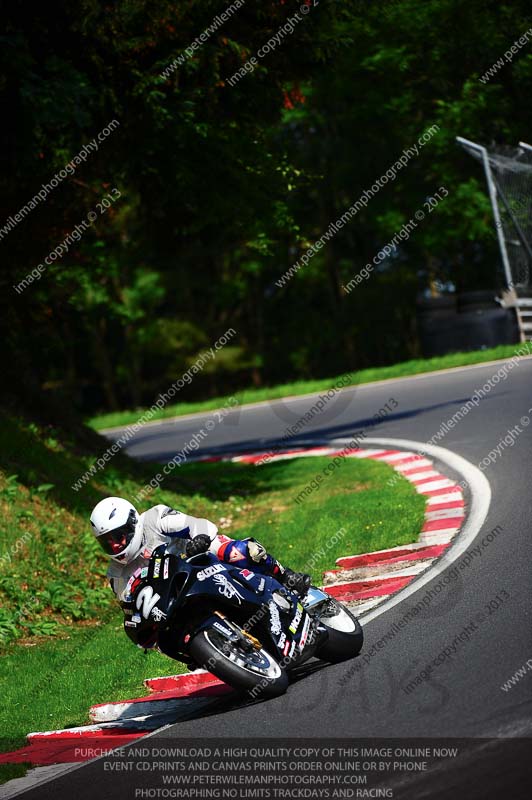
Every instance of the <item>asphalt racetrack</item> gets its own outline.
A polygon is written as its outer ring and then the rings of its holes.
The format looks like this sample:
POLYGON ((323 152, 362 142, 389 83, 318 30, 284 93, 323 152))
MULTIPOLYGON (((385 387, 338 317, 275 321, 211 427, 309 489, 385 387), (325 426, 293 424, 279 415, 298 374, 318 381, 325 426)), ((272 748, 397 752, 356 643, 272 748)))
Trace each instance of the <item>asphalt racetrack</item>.
MULTIPOLYGON (((495 461, 483 470, 493 489, 490 512, 479 538, 499 525, 504 529, 482 552, 463 577, 426 610, 428 615, 385 646, 363 672, 364 679, 338 685, 350 666, 341 665, 320 671, 291 687, 288 697, 268 702, 268 714, 242 709, 209 721, 210 735, 216 735, 319 736, 326 730, 337 736, 516 736, 532 734, 532 676, 506 693, 499 688, 532 654, 532 359, 526 359, 507 373, 437 444, 478 465, 514 429, 514 445, 501 448, 495 461), (504 589, 510 596, 449 662, 440 668, 432 681, 426 682, 408 696, 401 688, 448 645, 470 620, 504 589), (528 414, 531 423, 528 428, 519 421, 528 414)), ((499 370, 499 363, 368 385, 339 393, 289 445, 345 437, 366 431, 368 436, 410 439, 425 443, 499 370), (373 416, 393 397, 398 407, 376 425, 373 416)), ((270 448, 315 403, 315 396, 259 405, 231 413, 211 431, 196 453, 270 448)), ((128 454, 144 460, 167 461, 181 450, 212 413, 146 427, 127 447, 128 454)), ((365 626, 365 650, 381 638, 404 613, 400 605, 365 626)), ((201 735, 204 725, 199 720, 168 730, 168 735, 201 735)))
MULTIPOLYGON (((405 608, 432 587, 438 579, 365 625, 364 654, 385 637, 385 642, 365 664, 361 659, 332 666, 310 665, 294 680, 285 696, 263 703, 242 705, 223 698, 210 715, 165 728, 160 735, 169 740, 217 737, 396 738, 526 738, 532 755, 532 672, 506 691, 500 688, 532 655, 532 358, 524 359, 488 389, 481 401, 436 443, 481 467, 492 488, 492 506, 473 546, 494 530, 498 531, 466 568, 412 621, 392 637, 384 636, 404 616, 405 608), (409 692, 404 688, 461 635, 455 651, 409 692)), ((427 441, 508 361, 391 381, 341 391, 290 443, 297 445, 359 434, 362 430, 372 437, 427 441), (393 398, 395 408, 377 423, 373 416, 393 398)), ((433 775, 391 779, 397 781, 395 797, 481 797, 479 779, 501 797, 521 797, 526 768, 522 752, 478 745, 465 763, 433 775)), ((262 404, 231 412, 208 433, 197 454, 270 448, 314 404, 315 396, 262 404)), ((213 413, 147 426, 128 444, 128 453, 143 460, 167 461, 183 448, 213 413)), ((94 768, 88 765, 26 796, 70 796, 68 786, 76 786, 76 796, 84 797, 81 776, 94 768)), ((118 439, 119 431, 107 436, 118 439)))

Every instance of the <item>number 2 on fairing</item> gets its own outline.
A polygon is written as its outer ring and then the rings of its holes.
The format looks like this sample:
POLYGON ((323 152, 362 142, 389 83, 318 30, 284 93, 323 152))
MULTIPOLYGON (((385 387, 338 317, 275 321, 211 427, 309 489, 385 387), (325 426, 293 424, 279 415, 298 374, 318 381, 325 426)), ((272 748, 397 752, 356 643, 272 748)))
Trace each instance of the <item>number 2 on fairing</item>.
POLYGON ((141 610, 142 616, 147 620, 153 608, 161 597, 158 593, 154 594, 152 586, 145 586, 139 593, 136 599, 136 606, 139 611, 141 610))

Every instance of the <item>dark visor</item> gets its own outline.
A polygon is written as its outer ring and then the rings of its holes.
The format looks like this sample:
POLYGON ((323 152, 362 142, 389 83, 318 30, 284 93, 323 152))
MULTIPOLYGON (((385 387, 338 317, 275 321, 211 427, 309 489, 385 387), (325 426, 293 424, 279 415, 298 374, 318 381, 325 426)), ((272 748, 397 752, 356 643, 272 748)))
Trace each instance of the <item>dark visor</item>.
POLYGON ((114 556, 118 555, 124 551, 131 541, 133 537, 135 530, 136 521, 134 516, 130 516, 128 522, 119 528, 97 537, 100 545, 107 554, 114 556))

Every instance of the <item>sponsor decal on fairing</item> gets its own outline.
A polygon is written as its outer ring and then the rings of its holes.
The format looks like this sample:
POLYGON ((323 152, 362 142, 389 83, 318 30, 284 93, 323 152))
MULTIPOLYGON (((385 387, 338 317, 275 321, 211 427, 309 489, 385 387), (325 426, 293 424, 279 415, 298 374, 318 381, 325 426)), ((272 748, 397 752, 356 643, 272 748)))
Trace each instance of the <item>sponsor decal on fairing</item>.
MULTIPOLYGON (((123 593, 123 601, 127 603, 132 602, 134 593, 143 576, 141 568, 137 568, 134 572, 129 579, 125 589, 123 593)), ((146 569, 146 575, 147 573, 147 567, 146 569)))
POLYGON ((197 578, 200 582, 218 573, 226 571, 226 568, 221 564, 215 564, 208 567, 201 571, 197 573, 197 578))
POLYGON ((296 614, 295 614, 289 627, 290 632, 296 633, 298 627, 300 623, 303 609, 298 602, 296 614))
POLYGON ((282 627, 280 617, 279 610, 277 606, 274 602, 270 601, 269 605, 270 621, 271 630, 274 635, 279 635, 282 631, 282 627))
POLYGON ((216 584, 220 594, 229 599, 237 599, 239 604, 244 598, 232 584, 228 580, 226 576, 222 574, 216 574, 213 579, 216 584))
POLYGON ((249 580, 254 577, 255 573, 254 573, 247 569, 242 569, 241 571, 241 575, 247 580, 249 580))
POLYGON ((303 651, 307 640, 310 623, 310 617, 307 615, 303 628, 300 639, 299 646, 299 651, 303 651))
POLYGON ((154 607, 151 612, 151 615, 154 620, 158 623, 165 619, 167 615, 163 612, 157 607, 154 607))
POLYGON ((136 579, 141 577, 141 569, 139 568, 134 571, 134 572, 129 579, 125 591, 128 592, 131 590, 132 586, 136 579))

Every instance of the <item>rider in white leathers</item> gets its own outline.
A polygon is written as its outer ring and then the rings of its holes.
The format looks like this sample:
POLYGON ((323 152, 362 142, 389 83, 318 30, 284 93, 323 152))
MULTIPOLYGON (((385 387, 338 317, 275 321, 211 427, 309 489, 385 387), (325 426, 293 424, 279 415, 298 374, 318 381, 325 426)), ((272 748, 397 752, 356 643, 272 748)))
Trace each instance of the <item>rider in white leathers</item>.
POLYGON ((110 497, 99 502, 93 510, 90 520, 93 533, 104 550, 111 558, 107 574, 112 588, 120 603, 130 602, 130 588, 142 569, 147 566, 153 551, 162 544, 166 544, 170 552, 177 554, 183 553, 188 557, 208 550, 220 559, 240 568, 252 568, 255 572, 271 575, 291 589, 303 594, 310 585, 310 576, 285 568, 267 552, 261 544, 252 538, 237 540, 218 534, 217 526, 206 519, 194 517, 161 504, 153 507, 139 515, 132 504, 122 498, 110 497))

